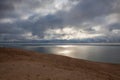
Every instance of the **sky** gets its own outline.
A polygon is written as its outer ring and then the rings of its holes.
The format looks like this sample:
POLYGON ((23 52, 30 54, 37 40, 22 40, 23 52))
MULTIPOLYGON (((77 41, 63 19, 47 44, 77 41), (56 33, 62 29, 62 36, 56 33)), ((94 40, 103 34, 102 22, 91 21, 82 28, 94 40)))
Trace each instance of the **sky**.
POLYGON ((84 40, 88 42, 120 42, 120 0, 0 0, 0 41, 15 41, 34 40, 84 40))

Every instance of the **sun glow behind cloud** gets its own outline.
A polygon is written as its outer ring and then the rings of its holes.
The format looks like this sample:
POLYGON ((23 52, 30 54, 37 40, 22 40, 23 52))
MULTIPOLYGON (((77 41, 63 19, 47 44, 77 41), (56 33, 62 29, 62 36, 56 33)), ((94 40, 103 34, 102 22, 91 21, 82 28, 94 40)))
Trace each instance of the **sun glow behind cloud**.
POLYGON ((96 37, 103 36, 103 34, 92 34, 87 32, 82 29, 78 29, 73 27, 65 27, 61 29, 57 28, 58 29, 47 29, 45 32, 44 40, 45 39, 67 39, 65 40, 74 39, 81 39, 94 38, 96 37))

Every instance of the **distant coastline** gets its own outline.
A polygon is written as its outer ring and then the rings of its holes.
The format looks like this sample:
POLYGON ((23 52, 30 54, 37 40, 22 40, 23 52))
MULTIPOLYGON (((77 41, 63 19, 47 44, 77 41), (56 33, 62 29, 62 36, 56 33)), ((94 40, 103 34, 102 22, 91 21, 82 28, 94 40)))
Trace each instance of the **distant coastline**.
POLYGON ((0 42, 0 44, 9 44, 7 45, 14 44, 19 44, 17 45, 22 44, 26 44, 27 45, 31 44, 35 45, 33 44, 37 45, 35 44, 44 45, 84 45, 97 46, 120 46, 120 43, 76 43, 78 42, 74 43, 63 43, 65 42, 61 43, 63 42, 59 43, 53 43, 55 42, 51 43, 45 43, 41 42, 43 43, 39 42, 0 42))

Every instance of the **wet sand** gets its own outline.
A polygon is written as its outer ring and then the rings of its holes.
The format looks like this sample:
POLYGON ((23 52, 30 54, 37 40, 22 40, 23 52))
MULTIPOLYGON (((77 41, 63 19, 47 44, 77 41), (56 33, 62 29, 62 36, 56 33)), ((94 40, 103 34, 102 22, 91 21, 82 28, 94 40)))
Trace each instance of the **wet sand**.
POLYGON ((0 80, 120 80, 120 64, 101 63, 97 62, 93 62, 85 60, 79 59, 75 59, 63 56, 50 54, 43 54, 35 52, 23 50, 10 48, 0 48, 0 80))

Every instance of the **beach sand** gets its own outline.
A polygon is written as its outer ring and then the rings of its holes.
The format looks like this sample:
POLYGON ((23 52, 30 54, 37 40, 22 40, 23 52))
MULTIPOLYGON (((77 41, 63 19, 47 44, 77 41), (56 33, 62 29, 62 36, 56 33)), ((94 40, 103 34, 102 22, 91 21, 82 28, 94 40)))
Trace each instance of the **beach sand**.
POLYGON ((50 54, 43 54, 31 51, 22 50, 18 49, 8 48, 0 48, 0 80, 120 80, 120 64, 101 63, 97 62, 93 62, 85 60, 79 59, 75 59, 63 56, 50 54))

